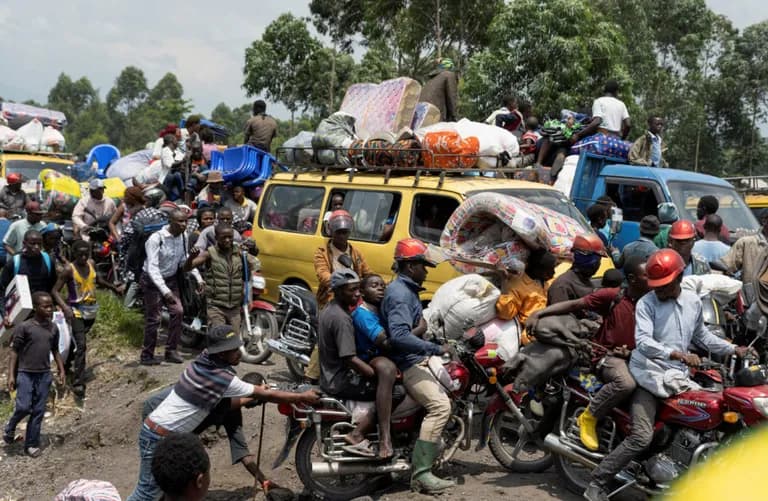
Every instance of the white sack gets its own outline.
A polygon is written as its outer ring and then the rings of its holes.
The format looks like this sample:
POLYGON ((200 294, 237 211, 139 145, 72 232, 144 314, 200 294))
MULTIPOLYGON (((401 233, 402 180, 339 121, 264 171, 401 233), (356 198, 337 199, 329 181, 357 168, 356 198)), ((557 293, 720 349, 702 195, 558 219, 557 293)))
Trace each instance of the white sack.
POLYGON ((467 119, 461 119, 456 125, 456 130, 464 140, 469 137, 477 137, 479 141, 479 152, 478 167, 490 169, 497 167, 496 157, 506 152, 510 158, 518 157, 520 152, 518 139, 512 132, 497 126, 478 122, 474 122, 467 119))
POLYGON ((39 120, 34 119, 17 129, 17 134, 24 139, 25 149, 28 151, 39 151, 43 134, 43 125, 39 120))
POLYGON ((496 315, 496 304, 501 292, 490 282, 478 274, 469 274, 452 279, 441 286, 436 292, 424 317, 427 322, 429 332, 442 334, 443 328, 447 339, 459 339, 468 328, 477 326, 493 319, 496 315))

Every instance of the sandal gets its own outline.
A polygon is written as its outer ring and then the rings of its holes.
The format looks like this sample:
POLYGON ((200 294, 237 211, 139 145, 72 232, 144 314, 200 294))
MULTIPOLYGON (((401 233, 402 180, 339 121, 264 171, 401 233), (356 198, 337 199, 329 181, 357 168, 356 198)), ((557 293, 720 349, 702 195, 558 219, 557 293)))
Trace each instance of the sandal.
POLYGON ((342 446, 342 450, 354 455, 372 458, 377 456, 372 450, 370 440, 365 439, 358 443, 359 444, 342 446))

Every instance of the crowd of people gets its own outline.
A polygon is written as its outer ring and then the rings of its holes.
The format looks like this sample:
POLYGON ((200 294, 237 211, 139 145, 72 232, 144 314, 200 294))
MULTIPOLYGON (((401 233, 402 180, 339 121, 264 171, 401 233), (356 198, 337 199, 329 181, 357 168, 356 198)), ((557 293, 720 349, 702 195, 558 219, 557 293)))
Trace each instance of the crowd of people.
MULTIPOLYGON (((203 497, 210 481, 210 463, 196 436, 210 425, 223 426, 228 435, 233 463, 241 463, 264 488, 278 488, 260 471, 245 438, 241 408, 266 402, 315 403, 319 392, 290 393, 271 389, 259 381, 241 380, 234 371, 241 358, 241 317, 248 271, 259 269, 258 248, 249 234, 259 195, 245 186, 227 186, 220 172, 207 170, 211 150, 198 116, 188 117, 185 130, 170 126, 160 132, 156 147, 164 175, 154 179, 137 179, 118 203, 105 196, 103 181, 93 180, 72 214, 74 241, 63 242, 64 230, 52 221, 37 201, 28 199, 12 173, 0 193, 0 230, 3 242, 1 291, 18 275, 27 275, 34 306, 30 319, 3 319, 4 327, 13 330, 8 386, 16 395, 16 408, 2 435, 8 445, 16 441, 16 424, 30 415, 23 450, 33 458, 40 454, 40 432, 51 375, 51 359, 57 368, 59 385, 69 376, 73 393, 84 398, 87 338, 98 313, 97 286, 109 288, 131 305, 140 297, 145 311, 144 339, 138 362, 145 366, 185 362, 178 349, 185 312, 184 293, 193 290, 206 296, 207 346, 183 371, 177 383, 146 400, 138 442, 141 460, 138 484, 128 500, 156 500, 163 491, 169 499, 197 499, 203 497), (98 274, 92 254, 94 229, 100 228, 118 245, 118 267, 110 278, 98 274), (52 318, 59 308, 72 334, 72 354, 66 364, 59 354, 59 328, 52 318), (169 314, 163 357, 156 357, 162 310, 169 314), (24 216, 12 222, 6 218, 12 212, 24 216)), ((586 499, 605 500, 608 481, 650 444, 658 399, 670 395, 658 383, 665 370, 699 363, 688 347, 694 341, 718 353, 744 355, 747 351, 714 337, 704 329, 699 299, 680 287, 683 276, 709 273, 713 267, 752 280, 768 240, 768 218, 763 222, 762 233, 737 240, 732 246, 715 197, 699 199, 696 224, 683 220, 664 226, 656 216, 645 216, 640 225, 640 238, 618 251, 612 247, 611 218, 613 199, 603 198, 586 211, 595 233, 578 236, 573 243, 573 265, 555 279, 556 256, 545 250, 532 252, 523 273, 513 274, 501 269, 501 294, 496 305, 497 316, 527 326, 521 337, 522 345, 535 341, 535 326, 542 317, 571 313, 603 322, 594 340, 602 349, 598 370, 604 385, 578 420, 584 447, 597 450, 597 421, 627 400, 633 417, 631 434, 595 471, 586 499), (607 256, 622 273, 605 273, 602 287, 594 288, 593 278, 607 256)), ((394 255, 395 278, 388 284, 370 268, 362 252, 349 242, 355 219, 343 209, 344 197, 339 194, 321 223, 327 241, 315 251, 314 263, 318 281, 318 343, 304 377, 337 398, 375 402, 375 413, 364 414, 344 438, 348 453, 385 460, 394 454, 389 428, 394 380, 400 372, 406 390, 426 411, 412 455, 411 488, 426 493, 444 492, 456 484, 433 473, 441 436, 451 414, 451 402, 428 367, 429 356, 451 354, 451 345, 429 341, 419 293, 433 263, 426 245, 413 237, 397 242, 394 255), (376 448, 364 437, 379 423, 380 440, 376 448)), ((626 137, 631 124, 625 106, 616 98, 617 86, 609 84, 591 121, 579 127, 566 119, 568 141, 574 142, 596 131, 626 137)), ((497 125, 514 128, 538 147, 528 151, 542 162, 560 156, 557 146, 532 137, 538 122, 520 111, 513 97, 490 120, 497 125)), ((631 148, 636 157, 663 167, 662 120, 651 116, 648 132, 631 148)), ((258 100, 247 126, 247 142, 268 151, 277 126, 258 100)), ((453 104, 447 102, 444 111, 449 119, 453 104)))

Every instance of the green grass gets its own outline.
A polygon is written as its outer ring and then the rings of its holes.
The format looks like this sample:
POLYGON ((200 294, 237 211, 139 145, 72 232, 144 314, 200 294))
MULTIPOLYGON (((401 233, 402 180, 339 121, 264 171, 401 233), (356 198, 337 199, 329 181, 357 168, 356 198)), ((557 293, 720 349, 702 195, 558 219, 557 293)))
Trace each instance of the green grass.
POLYGON ((99 342, 110 348, 134 348, 142 346, 143 338, 144 317, 142 312, 126 308, 122 305, 122 299, 107 291, 96 291, 99 307, 98 316, 90 334, 90 338, 99 342))
POLYGON ((0 421, 4 422, 9 419, 14 409, 14 402, 8 394, 7 398, 3 397, 0 397, 0 421))

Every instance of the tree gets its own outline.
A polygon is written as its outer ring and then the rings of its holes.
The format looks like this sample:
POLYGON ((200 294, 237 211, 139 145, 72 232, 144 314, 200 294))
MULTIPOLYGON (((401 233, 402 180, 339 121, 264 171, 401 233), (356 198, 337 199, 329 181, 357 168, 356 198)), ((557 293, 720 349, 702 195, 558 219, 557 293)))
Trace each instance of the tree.
POLYGON ((243 142, 243 135, 245 124, 250 117, 252 106, 251 104, 244 104, 239 107, 232 109, 225 103, 221 102, 211 111, 211 120, 225 127, 229 131, 230 135, 228 140, 229 144, 239 144, 243 142))
POLYGON ((520 0, 507 5, 494 19, 488 31, 489 45, 470 59, 462 89, 462 99, 465 113, 479 119, 499 106, 500 97, 511 92, 530 97, 540 112, 557 114, 561 108, 581 109, 590 105, 593 98, 599 96, 606 79, 613 78, 622 82, 624 101, 632 102, 632 87, 627 68, 624 63, 626 42, 619 30, 588 3, 577 0, 552 0, 543 7, 537 0, 520 0))
POLYGON ((92 85, 88 78, 82 77, 74 82, 67 74, 62 73, 48 95, 48 107, 61 111, 67 116, 68 124, 63 131, 69 150, 84 156, 95 144, 110 142, 106 132, 107 115, 105 105, 99 98, 98 92, 92 85))
POLYGON ((314 53, 322 46, 309 32, 304 21, 289 14, 282 14, 267 27, 261 39, 253 42, 245 52, 244 81, 243 86, 249 97, 263 93, 270 100, 283 103, 292 114, 301 109, 306 110, 312 105, 306 98, 308 89, 312 87, 316 76, 309 71, 309 63, 314 53))
POLYGON ((152 89, 149 93, 145 104, 142 105, 148 107, 147 111, 152 113, 153 117, 153 121, 171 123, 176 123, 191 110, 190 101, 183 98, 183 88, 181 84, 173 73, 166 73, 163 77, 152 89))

